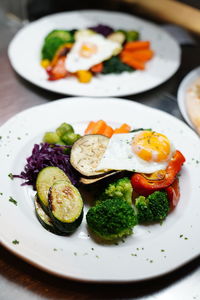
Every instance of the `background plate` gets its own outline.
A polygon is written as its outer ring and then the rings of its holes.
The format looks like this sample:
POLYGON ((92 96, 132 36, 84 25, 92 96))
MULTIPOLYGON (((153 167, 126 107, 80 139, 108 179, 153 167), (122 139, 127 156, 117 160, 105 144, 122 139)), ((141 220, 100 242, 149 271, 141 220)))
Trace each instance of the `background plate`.
POLYGON ((146 91, 159 85, 171 77, 176 71, 180 64, 180 48, 176 41, 167 33, 159 27, 151 23, 127 14, 115 12, 95 11, 79 11, 55 14, 43 18, 28 25, 19 31, 10 44, 8 51, 9 58, 12 66, 22 77, 36 85, 51 91, 69 95, 102 97, 103 96, 119 96, 138 93, 146 91), (152 49, 155 51, 155 57, 148 63, 145 71, 136 71, 132 73, 125 72, 119 75, 100 75, 87 84, 80 84, 76 78, 64 79, 52 82, 48 81, 45 70, 40 65, 40 50, 45 36, 53 29, 65 29, 84 28, 95 25, 101 23, 109 25, 117 29, 122 29, 129 30, 134 29, 140 32, 142 40, 151 40, 152 49))
MULTIPOLYGON (((1 168, 0 180, 1 184, 0 191, 0 239, 2 244, 14 253, 34 265, 56 275, 77 280, 103 282, 125 282, 142 280, 158 276, 173 270, 200 254, 200 237, 199 233, 200 221, 200 187, 199 182, 200 140, 196 135, 187 125, 166 113, 123 99, 114 99, 68 98, 28 109, 13 117, 0 128, 0 146, 1 168), (53 130, 64 121, 71 123, 77 132, 83 133, 88 121, 103 119, 113 126, 117 126, 124 122, 131 124, 135 128, 141 127, 150 128, 166 134, 173 141, 176 148, 182 151, 187 160, 183 168, 180 178, 181 198, 177 207, 167 218, 162 225, 158 224, 147 226, 136 226, 133 234, 117 245, 102 245, 95 242, 89 237, 85 221, 85 216, 83 222, 77 231, 70 237, 63 237, 55 235, 45 230, 38 221, 35 215, 33 201, 34 192, 30 186, 21 186, 21 179, 10 180, 8 173, 19 174, 24 167, 26 159, 31 153, 34 143, 39 143, 45 131, 53 130), (9 201, 10 196, 17 200, 17 205, 9 201), (14 239, 20 242, 14 245, 14 239)), ((85 214, 87 210, 87 204, 85 204, 85 214)))
POLYGON ((193 84, 196 79, 200 77, 200 67, 199 67, 197 68, 196 68, 187 74, 182 81, 178 89, 177 97, 178 101, 179 108, 184 118, 189 125, 193 128, 195 128, 189 117, 187 112, 186 99, 186 93, 189 87, 193 84))

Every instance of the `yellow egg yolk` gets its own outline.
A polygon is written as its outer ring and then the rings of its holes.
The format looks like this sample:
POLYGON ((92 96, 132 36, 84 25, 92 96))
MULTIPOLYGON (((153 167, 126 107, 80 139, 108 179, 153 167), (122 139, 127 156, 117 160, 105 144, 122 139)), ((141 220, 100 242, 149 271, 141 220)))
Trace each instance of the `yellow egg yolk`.
POLYGON ((169 139, 164 135, 156 132, 150 131, 143 131, 136 135, 133 140, 132 145, 132 151, 138 156, 142 159, 146 161, 151 161, 156 162, 167 161, 169 158, 171 150, 170 143, 169 139))
POLYGON ((80 56, 81 56, 85 58, 89 58, 94 54, 97 52, 97 46, 94 44, 90 42, 86 42, 88 43, 83 43, 80 49, 80 54, 79 52, 80 56))

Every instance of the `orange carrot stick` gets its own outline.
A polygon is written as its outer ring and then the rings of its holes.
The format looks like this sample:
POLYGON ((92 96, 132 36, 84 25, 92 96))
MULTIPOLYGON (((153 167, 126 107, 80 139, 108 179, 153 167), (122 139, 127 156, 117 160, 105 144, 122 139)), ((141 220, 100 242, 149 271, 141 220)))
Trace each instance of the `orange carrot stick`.
POLYGON ((135 50, 144 49, 148 49, 150 46, 150 42, 148 41, 132 41, 134 42, 129 42, 125 44, 124 49, 125 50, 131 50, 131 51, 135 50))
POLYGON ((143 70, 145 69, 145 65, 144 62, 137 60, 131 57, 121 57, 121 61, 124 63, 125 63, 133 68, 137 70, 143 70))
POLYGON ((149 60, 153 57, 154 53, 152 50, 148 49, 142 49, 144 50, 139 50, 132 52, 132 58, 137 60, 145 62, 149 60))
POLYGON ((105 121, 101 120, 100 120, 96 122, 92 130, 92 134, 103 134, 104 131, 107 125, 105 121))
POLYGON ((118 128, 115 129, 113 133, 115 134, 118 133, 128 133, 131 129, 131 127, 127 124, 125 123, 123 124, 118 128))
POLYGON ((102 134, 110 138, 113 134, 114 131, 112 127, 107 125, 107 126, 102 134))
POLYGON ((95 123, 94 121, 90 121, 87 127, 84 132, 84 134, 91 134, 94 127, 95 123))

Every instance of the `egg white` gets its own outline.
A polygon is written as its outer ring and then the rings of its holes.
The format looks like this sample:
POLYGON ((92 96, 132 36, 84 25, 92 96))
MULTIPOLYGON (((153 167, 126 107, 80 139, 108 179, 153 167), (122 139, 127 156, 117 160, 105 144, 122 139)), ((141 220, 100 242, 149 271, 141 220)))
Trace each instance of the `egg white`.
POLYGON ((134 137, 142 131, 130 133, 124 134, 115 134, 111 137, 105 152, 101 160, 96 169, 97 170, 123 170, 134 171, 140 173, 144 173, 149 174, 157 171, 162 169, 166 169, 169 161, 174 153, 175 149, 172 143, 170 141, 170 154, 167 161, 157 162, 150 161, 146 161, 142 159, 133 152, 131 148, 131 144, 134 137))
POLYGON ((121 46, 118 42, 114 42, 103 37, 102 35, 98 34, 94 34, 87 36, 83 36, 77 39, 69 53, 67 55, 65 66, 68 71, 72 73, 76 72, 80 70, 88 70, 93 66, 104 61, 105 60, 110 58, 113 54, 118 52, 121 50, 121 46), (97 48, 97 52, 92 55, 90 56, 92 57, 82 57, 80 54, 80 50, 82 46, 85 43, 90 43, 94 44, 97 48))

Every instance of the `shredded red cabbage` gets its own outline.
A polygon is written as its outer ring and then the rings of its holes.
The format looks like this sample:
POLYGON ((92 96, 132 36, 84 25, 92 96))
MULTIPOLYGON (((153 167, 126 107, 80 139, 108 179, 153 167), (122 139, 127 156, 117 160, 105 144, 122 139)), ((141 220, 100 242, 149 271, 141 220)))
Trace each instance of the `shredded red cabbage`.
POLYGON ((110 34, 114 32, 114 29, 109 26, 103 24, 99 24, 99 25, 92 27, 88 28, 90 29, 100 34, 101 34, 106 37, 110 34))
POLYGON ((73 168, 70 162, 69 158, 70 158, 69 154, 66 154, 66 149, 70 148, 71 146, 54 145, 46 143, 39 144, 35 144, 32 151, 32 155, 26 159, 27 163, 24 168, 20 175, 16 175, 12 176, 24 179, 26 181, 21 185, 33 185, 34 190, 37 176, 40 170, 48 166, 54 166, 58 167, 64 171, 74 185, 78 184, 79 177, 77 173, 73 168))

